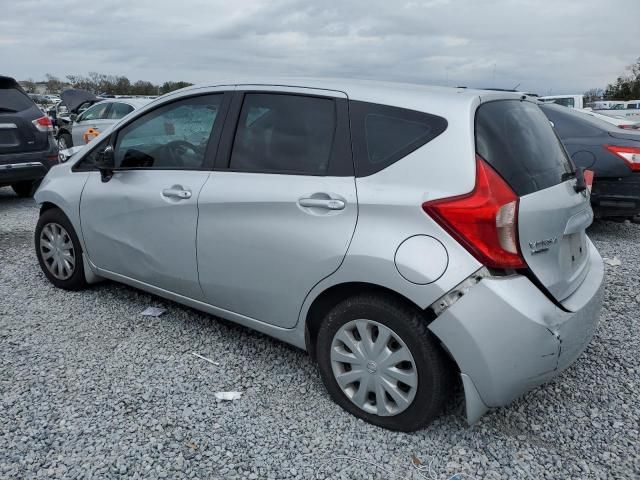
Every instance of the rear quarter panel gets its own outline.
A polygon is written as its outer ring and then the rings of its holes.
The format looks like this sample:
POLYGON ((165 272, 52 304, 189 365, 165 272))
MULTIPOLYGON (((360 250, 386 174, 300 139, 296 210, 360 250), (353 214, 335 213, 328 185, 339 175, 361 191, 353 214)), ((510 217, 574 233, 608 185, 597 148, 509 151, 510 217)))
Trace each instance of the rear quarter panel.
MULTIPOLYGON (((392 103, 381 98, 366 97, 361 100, 415 109, 447 118, 448 127, 440 136, 378 173, 356 179, 359 212, 356 230, 345 259, 338 271, 318 284, 308 295, 301 313, 303 319, 312 302, 318 295, 331 286, 349 282, 361 282, 383 286, 403 295, 421 308, 426 308, 482 266, 479 262, 452 238, 422 210, 422 204, 426 201, 469 193, 475 186, 475 158, 474 115, 480 99, 452 102, 436 102, 410 103, 402 98, 392 103), (447 251, 447 268, 439 278, 428 284, 411 283, 401 275, 395 265, 395 254, 402 242, 415 235, 428 235, 440 241, 447 251)), ((432 252, 422 252, 427 258, 432 252)))

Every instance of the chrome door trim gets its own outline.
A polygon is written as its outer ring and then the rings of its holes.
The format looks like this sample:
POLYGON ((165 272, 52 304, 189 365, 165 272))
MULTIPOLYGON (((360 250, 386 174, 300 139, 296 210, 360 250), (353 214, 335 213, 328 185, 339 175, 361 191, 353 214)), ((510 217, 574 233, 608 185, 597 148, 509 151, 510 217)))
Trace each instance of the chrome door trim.
POLYGON ((40 162, 25 162, 21 163, 16 163, 0 165, 0 170, 4 170, 19 169, 24 168, 43 167, 44 165, 40 162))

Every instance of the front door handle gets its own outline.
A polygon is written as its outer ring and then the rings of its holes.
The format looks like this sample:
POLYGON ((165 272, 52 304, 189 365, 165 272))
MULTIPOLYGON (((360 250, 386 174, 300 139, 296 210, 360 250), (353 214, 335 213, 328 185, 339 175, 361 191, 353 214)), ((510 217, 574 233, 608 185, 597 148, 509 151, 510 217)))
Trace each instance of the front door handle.
POLYGON ((163 196, 168 198, 183 199, 189 199, 192 195, 191 191, 180 188, 173 187, 169 188, 163 189, 162 194, 163 196))
POLYGON ((343 200, 335 199, 309 198, 301 198, 299 201, 299 205, 303 207, 314 208, 319 208, 331 210, 340 210, 344 209, 346 204, 343 200))

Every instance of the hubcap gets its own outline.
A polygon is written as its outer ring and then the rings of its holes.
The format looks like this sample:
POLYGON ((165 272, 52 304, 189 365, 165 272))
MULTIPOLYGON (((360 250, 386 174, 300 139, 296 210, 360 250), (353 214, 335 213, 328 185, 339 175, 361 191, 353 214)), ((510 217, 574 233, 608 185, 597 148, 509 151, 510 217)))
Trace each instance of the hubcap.
POLYGON ((341 389, 353 403, 366 412, 382 416, 392 416, 400 413, 409 407, 414 400, 418 384, 418 377, 414 359, 408 347, 394 331, 382 324, 371 320, 359 319, 347 323, 336 332, 331 345, 331 363, 334 376, 341 389))
POLYGON ((76 259, 72 241, 67 231, 60 225, 56 223, 48 223, 43 227, 40 237, 40 253, 47 270, 56 278, 62 280, 66 280, 72 276, 75 269, 76 259))
POLYGON ((64 138, 62 137, 61 136, 58 140, 58 148, 61 150, 67 149, 68 147, 64 138))

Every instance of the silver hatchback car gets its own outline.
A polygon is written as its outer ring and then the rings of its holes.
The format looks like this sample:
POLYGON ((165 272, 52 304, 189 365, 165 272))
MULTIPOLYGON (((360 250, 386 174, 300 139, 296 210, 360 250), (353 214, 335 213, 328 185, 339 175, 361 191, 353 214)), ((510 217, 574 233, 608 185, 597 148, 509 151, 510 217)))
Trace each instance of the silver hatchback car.
POLYGON ((266 333, 308 351, 315 358, 329 394, 342 408, 376 425, 405 432, 422 428, 438 415, 458 381, 463 387, 468 422, 475 422, 490 408, 504 406, 526 391, 558 375, 584 351, 596 327, 603 296, 603 262, 584 230, 592 221, 589 194, 545 116, 534 102, 519 94, 356 81, 309 81, 190 87, 155 100, 102 133, 69 161, 50 170, 34 197, 42 209, 35 233, 36 253, 43 272, 55 286, 76 290, 104 278, 121 282, 266 333))

